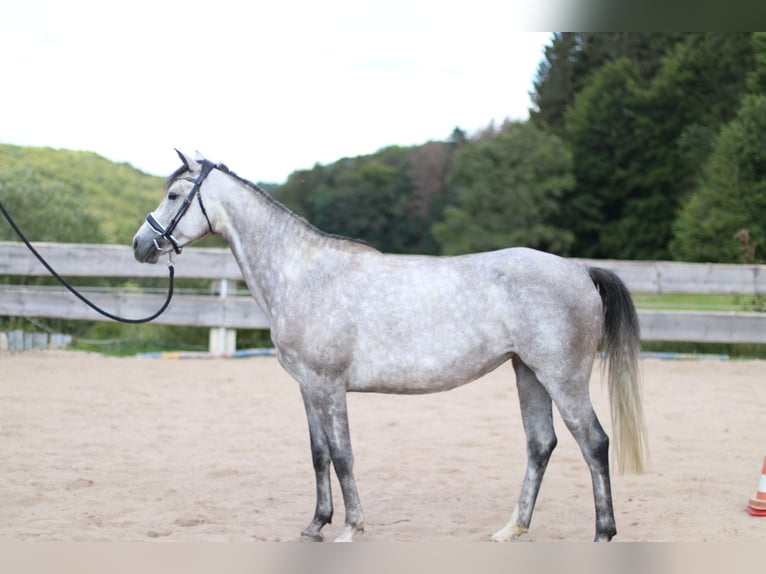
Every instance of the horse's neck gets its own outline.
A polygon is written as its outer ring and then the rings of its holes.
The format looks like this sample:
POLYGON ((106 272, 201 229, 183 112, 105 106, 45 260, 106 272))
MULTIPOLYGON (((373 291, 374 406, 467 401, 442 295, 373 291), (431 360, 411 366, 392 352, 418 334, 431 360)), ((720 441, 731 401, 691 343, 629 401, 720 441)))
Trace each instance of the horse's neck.
POLYGON ((296 279, 305 268, 307 260, 316 254, 319 249, 327 249, 329 238, 266 196, 264 192, 249 188, 245 183, 228 180, 218 199, 222 210, 219 233, 227 241, 239 265, 250 292, 264 312, 271 318, 281 303, 280 296, 286 292, 290 282, 296 279))

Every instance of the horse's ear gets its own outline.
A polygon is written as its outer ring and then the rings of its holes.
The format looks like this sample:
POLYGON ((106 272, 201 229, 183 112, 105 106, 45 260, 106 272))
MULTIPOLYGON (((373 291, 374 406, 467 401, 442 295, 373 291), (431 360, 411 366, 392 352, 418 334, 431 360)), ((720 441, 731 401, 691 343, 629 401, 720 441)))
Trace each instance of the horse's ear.
POLYGON ((196 171, 199 167, 198 162, 196 158, 192 158, 177 149, 174 148, 177 154, 186 168, 191 171, 196 171))

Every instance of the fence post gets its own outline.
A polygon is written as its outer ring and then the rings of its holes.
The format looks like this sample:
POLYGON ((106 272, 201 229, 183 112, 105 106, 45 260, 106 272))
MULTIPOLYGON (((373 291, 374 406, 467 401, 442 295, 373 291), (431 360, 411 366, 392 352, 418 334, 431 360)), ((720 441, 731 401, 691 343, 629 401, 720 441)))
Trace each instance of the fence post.
MULTIPOLYGON (((211 328, 209 334, 209 351, 211 354, 218 355, 233 354, 236 350, 236 330, 221 326, 211 328)), ((230 285, 228 279, 220 279, 212 281, 212 288, 214 293, 218 293, 219 299, 225 299, 229 294, 230 285)), ((236 282, 231 287, 236 293, 236 282)))

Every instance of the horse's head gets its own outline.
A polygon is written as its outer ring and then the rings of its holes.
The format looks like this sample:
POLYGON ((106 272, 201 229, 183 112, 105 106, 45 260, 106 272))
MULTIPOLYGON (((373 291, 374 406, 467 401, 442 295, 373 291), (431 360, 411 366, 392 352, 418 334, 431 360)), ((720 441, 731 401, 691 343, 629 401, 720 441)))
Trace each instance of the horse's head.
POLYGON ((173 251, 180 254, 181 248, 214 233, 200 193, 203 182, 216 165, 198 154, 192 158, 176 150, 184 164, 168 178, 166 195, 156 210, 148 214, 144 223, 139 229, 133 239, 134 256, 139 262, 156 263, 161 254, 173 251))

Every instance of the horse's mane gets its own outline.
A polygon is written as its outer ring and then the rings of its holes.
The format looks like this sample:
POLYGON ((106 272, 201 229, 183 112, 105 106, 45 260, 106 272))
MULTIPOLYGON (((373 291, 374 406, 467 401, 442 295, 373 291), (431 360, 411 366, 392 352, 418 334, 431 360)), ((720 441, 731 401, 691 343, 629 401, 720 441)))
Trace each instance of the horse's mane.
MULTIPOLYGON (((302 226, 315 233, 328 239, 348 242, 353 244, 371 249, 376 249, 364 240, 330 233, 324 231, 316 227, 305 218, 299 215, 291 210, 258 185, 238 175, 227 167, 225 164, 218 163, 215 168, 237 180, 270 205, 291 218, 302 226)), ((186 173, 190 171, 186 165, 182 165, 171 174, 166 180, 165 185, 166 190, 186 173)))

